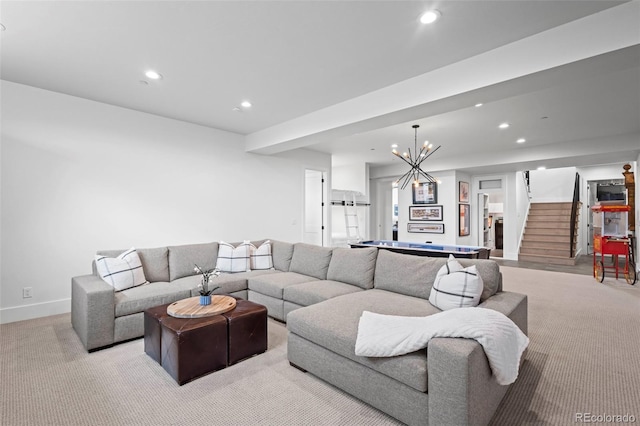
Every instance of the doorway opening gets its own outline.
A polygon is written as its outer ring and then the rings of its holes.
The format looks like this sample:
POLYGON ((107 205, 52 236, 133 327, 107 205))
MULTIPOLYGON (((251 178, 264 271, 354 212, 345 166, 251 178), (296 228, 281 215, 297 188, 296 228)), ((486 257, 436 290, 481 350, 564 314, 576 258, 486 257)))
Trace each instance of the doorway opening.
POLYGON ((491 257, 502 258, 504 250, 504 228, 505 216, 505 197, 502 178, 479 179, 479 192, 487 196, 486 205, 486 212, 484 206, 478 215, 487 215, 487 231, 486 236, 480 228, 477 232, 483 236, 483 241, 486 247, 491 249, 491 257))
POLYGON ((609 179, 605 180, 593 180, 587 182, 588 199, 587 228, 587 255, 593 255, 593 213, 591 209, 596 203, 609 204, 621 204, 623 205, 627 203, 626 194, 626 188, 624 184, 624 179, 609 179))

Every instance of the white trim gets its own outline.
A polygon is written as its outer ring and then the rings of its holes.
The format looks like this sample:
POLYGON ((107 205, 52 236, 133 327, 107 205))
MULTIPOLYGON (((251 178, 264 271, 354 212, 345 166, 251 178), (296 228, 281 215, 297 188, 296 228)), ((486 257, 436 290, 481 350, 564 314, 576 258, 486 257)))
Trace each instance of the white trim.
POLYGON ((33 304, 0 309, 0 324, 4 324, 19 321, 43 317, 71 312, 71 298, 52 301, 33 304))

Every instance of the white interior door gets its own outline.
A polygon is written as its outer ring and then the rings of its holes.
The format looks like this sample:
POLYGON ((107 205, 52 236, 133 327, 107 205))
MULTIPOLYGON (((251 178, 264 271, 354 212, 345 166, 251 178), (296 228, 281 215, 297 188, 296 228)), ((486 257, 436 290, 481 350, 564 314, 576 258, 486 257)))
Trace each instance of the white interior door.
POLYGON ((322 171, 306 169, 305 172, 305 195, 304 222, 303 241, 307 243, 322 246, 324 245, 324 175, 322 171))

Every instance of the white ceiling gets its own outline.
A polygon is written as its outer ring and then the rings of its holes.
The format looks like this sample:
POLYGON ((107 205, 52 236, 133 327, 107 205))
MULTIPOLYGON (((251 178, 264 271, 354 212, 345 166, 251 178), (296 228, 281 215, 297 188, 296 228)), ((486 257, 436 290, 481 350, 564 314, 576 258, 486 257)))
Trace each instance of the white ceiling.
MULTIPOLYGON (((0 21, 7 29, 0 33, 1 79, 247 135, 257 140, 264 134, 283 133, 280 142, 289 138, 279 129, 348 101, 481 55, 620 5, 621 1, 118 1, 1 1, 0 21), (430 27, 417 23, 421 13, 432 6, 442 11, 442 19, 430 27), (143 84, 146 69, 156 69, 164 79, 143 84), (250 100, 254 106, 241 113, 232 110, 244 100, 250 100)), ((408 115, 401 113, 369 120, 364 131, 340 131, 332 137, 307 138, 304 147, 333 154, 336 165, 362 160, 381 167, 395 164, 389 148, 394 141, 402 148, 413 144, 412 123, 420 124, 419 137, 443 146, 432 158, 442 166, 478 171, 500 163, 518 169, 525 161, 526 153, 538 146, 563 146, 585 140, 614 140, 620 135, 640 135, 640 52, 636 45, 537 72, 442 99, 408 115), (503 156, 504 161, 464 162, 462 156, 495 158, 503 156), (496 130, 502 120, 513 124, 507 131, 496 130), (514 143, 519 136, 528 139, 524 145, 514 143), (472 107, 478 100, 485 103, 481 108, 472 107)), ((622 144, 617 156, 597 154, 590 143, 581 162, 635 160, 640 152, 640 138, 635 151, 622 144)), ((355 110, 351 122, 359 121, 355 110)), ((555 165, 570 165, 558 160, 555 165)))

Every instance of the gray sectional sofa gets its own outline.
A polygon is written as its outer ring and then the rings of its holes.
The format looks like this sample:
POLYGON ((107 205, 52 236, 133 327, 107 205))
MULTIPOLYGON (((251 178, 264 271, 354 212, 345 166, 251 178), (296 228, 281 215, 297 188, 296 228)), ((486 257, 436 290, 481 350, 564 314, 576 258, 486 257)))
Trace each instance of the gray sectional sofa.
MULTIPOLYGON (((509 386, 497 385, 482 347, 475 341, 466 339, 438 338, 431 341, 426 349, 396 357, 372 358, 355 356, 355 345, 359 320, 363 311, 406 316, 426 316, 441 311, 427 301, 436 273, 447 259, 406 255, 373 248, 328 248, 299 243, 295 244, 271 240, 274 269, 221 275, 215 284, 221 286, 215 293, 226 293, 265 305, 271 317, 288 323, 288 357, 291 364, 324 380, 408 424, 455 425, 487 425, 509 386)), ((210 243, 138 250, 149 284, 114 293, 113 289, 95 274, 72 278, 72 323, 82 342, 89 351, 143 335, 143 311, 148 308, 195 295, 200 277, 192 272, 194 262, 206 269, 216 265, 217 243, 210 243)), ((458 259, 463 266, 476 265, 484 283, 480 306, 496 310, 506 315, 527 334, 527 295, 502 291, 502 277, 496 262, 489 260, 458 259)), ((123 251, 103 251, 98 254, 115 256, 123 251)))

